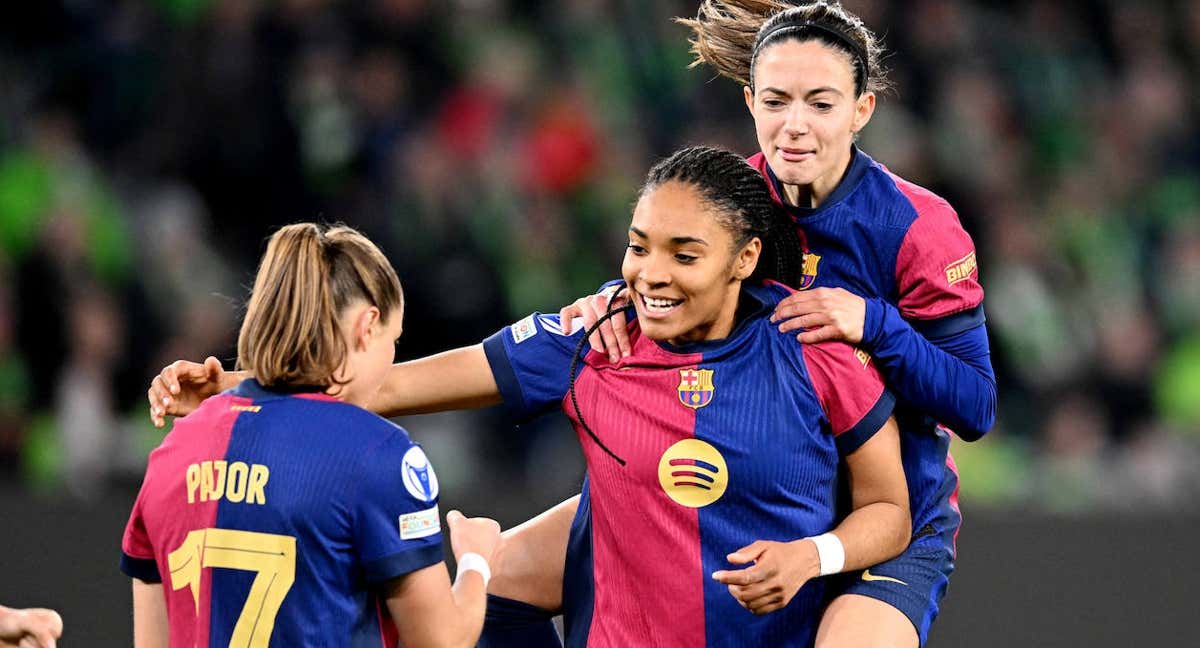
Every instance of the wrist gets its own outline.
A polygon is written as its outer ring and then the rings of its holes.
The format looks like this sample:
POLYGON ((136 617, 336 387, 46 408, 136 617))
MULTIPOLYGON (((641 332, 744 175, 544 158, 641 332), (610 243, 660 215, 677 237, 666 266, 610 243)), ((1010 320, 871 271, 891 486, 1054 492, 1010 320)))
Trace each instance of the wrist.
POLYGON ((859 345, 867 350, 873 349, 883 329, 884 312, 887 305, 881 300, 877 298, 864 298, 865 305, 862 338, 859 345))
POLYGON ((845 553, 843 544, 834 533, 826 533, 820 535, 807 538, 816 548, 819 565, 819 575, 824 576, 839 573, 843 570, 845 562, 845 553))
POLYGON ((457 561, 457 566, 456 581, 462 578, 464 573, 471 571, 475 571, 481 575, 485 590, 491 577, 491 572, 487 561, 482 555, 472 552, 468 552, 461 555, 457 561))

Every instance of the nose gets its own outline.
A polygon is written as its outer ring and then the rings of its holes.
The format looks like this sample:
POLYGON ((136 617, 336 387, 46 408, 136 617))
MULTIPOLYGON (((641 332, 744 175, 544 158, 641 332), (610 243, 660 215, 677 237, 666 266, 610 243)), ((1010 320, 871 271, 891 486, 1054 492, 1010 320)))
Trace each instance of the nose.
POLYGON ((807 117, 803 112, 804 102, 794 102, 789 108, 786 115, 784 125, 784 131, 790 138, 795 139, 807 133, 809 129, 807 117))
POLYGON ((665 286, 672 282, 666 255, 659 253, 652 253, 641 259, 642 262, 638 269, 637 278, 649 287, 654 288, 665 286))

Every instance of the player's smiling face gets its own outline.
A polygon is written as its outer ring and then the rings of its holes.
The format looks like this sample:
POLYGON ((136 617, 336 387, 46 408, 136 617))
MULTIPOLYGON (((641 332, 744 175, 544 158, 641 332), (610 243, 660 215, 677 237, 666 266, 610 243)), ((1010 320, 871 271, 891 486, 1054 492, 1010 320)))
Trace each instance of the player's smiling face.
POLYGON ((754 90, 744 88, 745 101, 753 116, 760 147, 774 173, 785 186, 788 201, 805 206, 816 206, 838 185, 848 165, 854 136, 869 120, 874 108, 874 95, 870 91, 855 97, 854 69, 849 55, 817 40, 800 41, 791 39, 769 45, 759 53, 754 73, 754 90))
POLYGON ((645 192, 637 203, 629 230, 629 242, 622 268, 644 334, 649 338, 679 344, 727 337, 732 332, 741 282, 753 272, 762 244, 757 237, 736 249, 733 233, 719 221, 720 212, 693 186, 679 181, 669 181, 645 192))

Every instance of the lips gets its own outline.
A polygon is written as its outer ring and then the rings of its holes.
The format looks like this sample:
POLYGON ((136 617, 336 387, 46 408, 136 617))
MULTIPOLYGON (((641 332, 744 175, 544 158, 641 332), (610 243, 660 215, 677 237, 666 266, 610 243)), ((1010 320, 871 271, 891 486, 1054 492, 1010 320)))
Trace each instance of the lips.
POLYGON ((802 162, 810 159, 816 155, 815 151, 811 149, 807 149, 786 147, 778 147, 777 150, 780 157, 787 162, 802 162))

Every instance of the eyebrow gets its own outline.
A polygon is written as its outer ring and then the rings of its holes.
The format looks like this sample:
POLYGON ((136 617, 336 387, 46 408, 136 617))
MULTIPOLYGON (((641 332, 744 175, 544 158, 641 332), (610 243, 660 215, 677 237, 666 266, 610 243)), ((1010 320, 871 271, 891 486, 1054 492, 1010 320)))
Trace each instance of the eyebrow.
MULTIPOLYGON (((691 243, 695 243, 708 246, 708 242, 702 239, 697 237, 678 236, 670 238, 671 244, 680 245, 691 243)), ((643 239, 650 238, 643 232, 635 227, 631 226, 629 230, 636 235, 643 239)))
MULTIPOLYGON (((828 92, 836 94, 840 96, 844 96, 844 93, 834 87, 828 86, 824 86, 822 87, 816 88, 805 93, 805 97, 810 97, 824 92, 828 92)), ((766 87, 761 90, 761 92, 770 92, 785 96, 790 96, 790 93, 778 88, 772 87, 766 87)))

